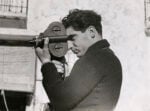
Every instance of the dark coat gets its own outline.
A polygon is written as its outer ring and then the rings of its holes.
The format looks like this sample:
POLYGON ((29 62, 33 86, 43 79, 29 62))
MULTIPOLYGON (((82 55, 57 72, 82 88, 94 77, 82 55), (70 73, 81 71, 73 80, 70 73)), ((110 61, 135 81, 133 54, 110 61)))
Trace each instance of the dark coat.
POLYGON ((122 70, 120 62, 109 47, 109 43, 105 40, 101 40, 90 47, 87 51, 84 56, 81 57, 75 64, 73 68, 69 77, 68 77, 64 80, 61 79, 54 64, 52 63, 47 63, 42 66, 41 70, 43 74, 43 84, 49 98, 56 111, 71 111, 69 110, 78 111, 90 111, 86 109, 92 109, 92 111, 112 111, 116 104, 118 100, 120 92, 122 80, 122 70))

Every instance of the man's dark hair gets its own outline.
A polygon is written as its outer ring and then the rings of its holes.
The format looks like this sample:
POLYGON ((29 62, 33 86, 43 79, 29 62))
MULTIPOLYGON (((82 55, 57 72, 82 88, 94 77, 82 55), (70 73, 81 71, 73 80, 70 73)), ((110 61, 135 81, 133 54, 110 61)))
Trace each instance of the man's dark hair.
POLYGON ((67 16, 63 18, 62 22, 66 29, 67 28, 71 26, 75 29, 74 30, 78 31, 82 31, 83 32, 90 26, 94 26, 100 35, 102 35, 102 27, 101 20, 101 16, 99 15, 95 12, 91 10, 85 10, 73 9, 75 10, 71 10, 67 16))

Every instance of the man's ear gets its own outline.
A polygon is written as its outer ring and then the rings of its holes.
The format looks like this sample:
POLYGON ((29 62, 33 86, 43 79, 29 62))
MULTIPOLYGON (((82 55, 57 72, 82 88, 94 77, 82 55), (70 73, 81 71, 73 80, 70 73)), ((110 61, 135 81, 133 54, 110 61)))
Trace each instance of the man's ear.
POLYGON ((94 26, 89 26, 87 29, 89 36, 93 39, 94 39, 96 34, 96 30, 94 26))

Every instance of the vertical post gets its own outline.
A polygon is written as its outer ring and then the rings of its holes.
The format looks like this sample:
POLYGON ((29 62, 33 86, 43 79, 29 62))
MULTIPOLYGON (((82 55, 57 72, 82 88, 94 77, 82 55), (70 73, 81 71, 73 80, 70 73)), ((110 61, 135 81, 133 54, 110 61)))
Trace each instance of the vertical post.
POLYGON ((146 26, 146 0, 144 0, 144 7, 145 17, 145 21, 144 22, 146 26))
POLYGON ((145 32, 146 36, 150 36, 150 0, 144 0, 145 14, 145 32))

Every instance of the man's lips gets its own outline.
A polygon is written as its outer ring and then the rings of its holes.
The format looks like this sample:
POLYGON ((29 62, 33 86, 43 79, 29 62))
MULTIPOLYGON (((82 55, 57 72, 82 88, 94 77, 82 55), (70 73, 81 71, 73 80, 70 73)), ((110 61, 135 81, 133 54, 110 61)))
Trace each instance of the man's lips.
POLYGON ((74 49, 73 51, 72 49, 73 53, 78 54, 80 51, 78 49, 74 49))

